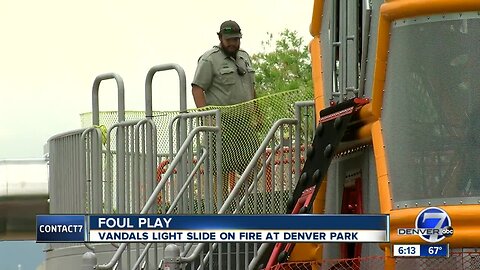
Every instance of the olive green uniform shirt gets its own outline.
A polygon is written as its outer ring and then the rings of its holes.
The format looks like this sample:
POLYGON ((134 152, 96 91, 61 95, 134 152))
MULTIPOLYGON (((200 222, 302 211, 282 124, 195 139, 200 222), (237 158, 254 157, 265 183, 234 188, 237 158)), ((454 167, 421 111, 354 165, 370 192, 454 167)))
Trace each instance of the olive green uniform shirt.
POLYGON ((215 46, 200 57, 198 61, 198 65, 191 85, 196 85, 204 90, 206 99, 206 105, 232 105, 248 101, 254 99, 254 70, 253 70, 250 57, 247 52, 240 49, 237 54, 237 59, 227 56, 219 47, 215 46), (239 74, 239 69, 245 71, 244 75, 239 74))

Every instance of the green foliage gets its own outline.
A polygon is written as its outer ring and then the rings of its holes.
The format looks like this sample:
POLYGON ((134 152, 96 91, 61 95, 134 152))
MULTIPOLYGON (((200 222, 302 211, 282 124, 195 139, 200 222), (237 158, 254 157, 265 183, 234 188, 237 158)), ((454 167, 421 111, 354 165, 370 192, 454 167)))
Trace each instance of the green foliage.
POLYGON ((279 39, 274 42, 274 34, 268 33, 269 37, 267 41, 262 41, 263 51, 252 55, 252 59, 256 72, 256 91, 258 97, 294 89, 300 89, 306 100, 313 98, 313 88, 310 59, 308 49, 303 40, 296 31, 292 31, 285 29, 280 35, 279 39), (272 47, 275 44, 274 51, 267 52, 267 49, 272 47))

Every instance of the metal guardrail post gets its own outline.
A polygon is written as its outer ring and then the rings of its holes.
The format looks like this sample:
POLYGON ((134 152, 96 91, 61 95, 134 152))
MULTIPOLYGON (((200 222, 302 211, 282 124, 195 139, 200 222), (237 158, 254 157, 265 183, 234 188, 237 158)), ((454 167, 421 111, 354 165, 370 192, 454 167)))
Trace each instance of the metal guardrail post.
POLYGON ((118 75, 114 73, 108 73, 102 74, 97 76, 94 81, 92 91, 92 121, 93 125, 99 125, 99 88, 100 84, 103 80, 114 79, 116 80, 118 89, 118 122, 121 122, 125 120, 125 103, 124 84, 123 79, 118 75))
POLYGON ((81 136, 82 154, 87 156, 89 158, 81 158, 81 164, 83 175, 82 181, 86 184, 87 189, 88 207, 88 213, 95 214, 103 213, 102 205, 103 201, 102 197, 103 193, 102 172, 102 135, 100 130, 94 126, 84 131, 81 136), (88 147, 85 145, 88 144, 88 147))
MULTIPOLYGON (((118 92, 118 122, 125 122, 125 98, 124 83, 122 78, 118 74, 112 73, 106 73, 97 76, 94 81, 92 89, 92 121, 93 125, 99 125, 99 87, 101 82, 105 80, 111 79, 115 79, 117 84, 118 92)), ((117 149, 117 157, 125 157, 125 152, 124 143, 125 139, 124 130, 120 128, 117 133, 117 149)), ((117 171, 122 171, 125 166, 125 159, 117 159, 117 171)), ((123 183, 125 176, 123 175, 119 175, 119 182, 123 183)), ((111 210, 107 205, 106 209, 109 213, 111 210)), ((124 209, 117 209, 123 211, 118 213, 123 213, 124 209)), ((106 171, 110 170, 109 166, 106 171)), ((107 187, 106 191, 110 192, 107 187)))
POLYGON ((166 247, 164 251, 163 270, 180 270, 181 263, 180 260, 180 249, 177 245, 173 244, 171 244, 166 247))
MULTIPOLYGON (((152 98, 152 86, 153 78, 156 73, 161 71, 172 70, 172 69, 176 71, 178 75, 179 79, 180 97, 180 113, 184 113, 187 109, 186 94, 186 76, 184 70, 180 65, 172 63, 168 63, 151 67, 147 74, 145 84, 145 103, 146 105, 145 110, 146 118, 150 119, 153 117, 152 98)), ((186 140, 187 134, 186 120, 180 117, 180 138, 178 142, 177 142, 179 147, 186 140)), ((178 169, 177 175, 179 183, 184 183, 186 178, 186 160, 182 159, 181 165, 178 169)), ((147 137, 147 142, 148 144, 151 138, 147 137)))
POLYGON ((164 64, 155 66, 150 69, 147 74, 145 85, 145 102, 146 106, 145 111, 147 118, 151 118, 153 113, 152 104, 152 85, 153 77, 157 72, 162 71, 171 70, 173 69, 177 71, 179 77, 180 87, 180 112, 185 112, 187 107, 186 100, 186 78, 185 73, 182 67, 177 64, 169 63, 171 64, 164 64))

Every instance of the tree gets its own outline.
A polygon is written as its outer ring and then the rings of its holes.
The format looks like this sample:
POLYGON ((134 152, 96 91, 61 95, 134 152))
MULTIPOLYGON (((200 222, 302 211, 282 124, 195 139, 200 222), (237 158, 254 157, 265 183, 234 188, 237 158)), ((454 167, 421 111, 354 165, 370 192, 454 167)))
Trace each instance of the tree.
POLYGON ((252 55, 252 59, 256 72, 256 92, 259 97, 270 94, 295 89, 300 89, 307 99, 313 98, 311 67, 308 46, 304 45, 303 39, 299 37, 297 32, 286 29, 281 32, 279 40, 273 41, 274 35, 268 32, 269 37, 267 41, 262 41, 263 51, 252 55), (267 52, 267 48, 272 46, 275 41, 275 48, 272 52, 267 52))

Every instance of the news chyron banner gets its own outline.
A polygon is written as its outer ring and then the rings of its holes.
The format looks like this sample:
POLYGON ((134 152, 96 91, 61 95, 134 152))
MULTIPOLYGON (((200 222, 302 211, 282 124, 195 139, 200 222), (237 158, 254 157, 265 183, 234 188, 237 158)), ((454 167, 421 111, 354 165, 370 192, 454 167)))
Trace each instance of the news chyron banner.
POLYGON ((389 215, 383 215, 84 215, 38 215, 37 220, 37 242, 160 242, 305 242, 389 242, 389 215))

